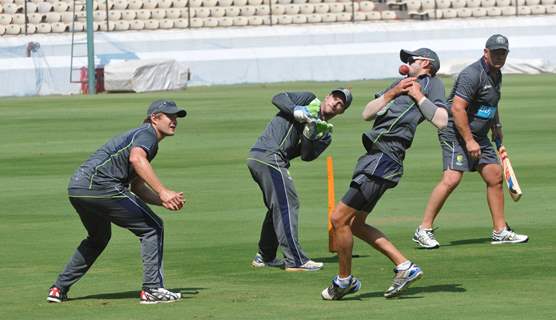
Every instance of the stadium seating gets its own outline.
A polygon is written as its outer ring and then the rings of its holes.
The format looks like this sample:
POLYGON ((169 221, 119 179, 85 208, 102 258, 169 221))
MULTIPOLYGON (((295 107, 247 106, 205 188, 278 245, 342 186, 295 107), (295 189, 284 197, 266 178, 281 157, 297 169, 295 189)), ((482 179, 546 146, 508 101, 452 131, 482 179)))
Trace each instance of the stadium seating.
POLYGON ((130 29, 130 22, 125 20, 119 20, 115 22, 115 30, 118 31, 126 31, 130 29))
POLYGON ((6 25, 5 28, 6 29, 5 34, 10 35, 17 35, 20 33, 21 29, 20 25, 14 24, 9 24, 11 25, 6 25))
POLYGON ((0 14, 0 25, 7 25, 11 24, 11 23, 13 19, 12 15, 8 14, 0 14))
POLYGON ((498 7, 492 7, 485 9, 488 11, 486 12, 488 16, 498 16, 502 15, 502 10, 498 7))
POLYGON ((12 17, 12 23, 15 24, 21 25, 25 24, 25 15, 23 14, 13 14, 12 17))
MULTIPOLYGON (((104 31, 172 29, 258 25, 267 25, 271 22, 278 25, 359 21, 394 20, 408 17, 416 19, 442 19, 556 14, 556 0, 353 0, 108 0, 98 0, 93 2, 94 29, 104 31)), ((0 26, 4 26, 1 34, 10 35, 26 33, 22 27, 26 24, 32 25, 37 33, 57 33, 70 31, 74 18, 73 10, 75 5, 76 32, 85 28, 85 9, 83 3, 75 3, 71 0, 31 0, 27 2, 27 21, 24 12, 25 0, 4 0, 0 5, 0 26), (19 29, 15 27, 7 27, 11 25, 19 25, 19 29)))

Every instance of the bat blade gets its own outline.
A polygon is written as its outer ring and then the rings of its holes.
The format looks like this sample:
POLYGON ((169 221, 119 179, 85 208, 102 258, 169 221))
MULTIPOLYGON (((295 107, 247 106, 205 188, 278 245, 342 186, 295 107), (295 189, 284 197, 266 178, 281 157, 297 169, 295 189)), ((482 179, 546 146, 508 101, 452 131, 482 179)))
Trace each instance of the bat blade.
POLYGON ((506 148, 502 145, 497 144, 498 150, 498 155, 502 164, 503 174, 505 180, 508 188, 509 193, 511 197, 515 202, 519 201, 522 195, 522 191, 518 182, 517 178, 510 160, 507 154, 506 148))

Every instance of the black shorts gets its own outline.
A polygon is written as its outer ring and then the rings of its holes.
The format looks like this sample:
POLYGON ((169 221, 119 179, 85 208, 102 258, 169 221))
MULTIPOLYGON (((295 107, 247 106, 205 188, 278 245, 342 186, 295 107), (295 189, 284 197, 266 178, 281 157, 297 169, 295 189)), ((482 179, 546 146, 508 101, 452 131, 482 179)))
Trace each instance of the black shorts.
POLYGON ((349 189, 343 197, 341 202, 357 210, 367 212, 367 213, 371 212, 374 207, 385 191, 390 188, 394 187, 396 183, 382 179, 378 177, 365 175, 366 174, 360 174, 351 181, 349 189))

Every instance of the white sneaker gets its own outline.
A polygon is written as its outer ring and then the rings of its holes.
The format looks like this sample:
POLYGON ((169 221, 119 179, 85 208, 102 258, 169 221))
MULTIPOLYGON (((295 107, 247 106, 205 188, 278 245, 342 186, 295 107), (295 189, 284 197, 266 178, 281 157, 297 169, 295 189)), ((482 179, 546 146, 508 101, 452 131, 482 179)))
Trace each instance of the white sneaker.
POLYGON ((337 282, 337 275, 333 280, 331 285, 323 290, 321 294, 322 299, 327 300, 338 300, 342 299, 345 295, 354 293, 359 291, 361 287, 361 283, 356 277, 351 277, 349 285, 345 287, 341 287, 337 282))
POLYGON ((492 239, 491 244, 502 244, 507 243, 511 244, 520 243, 524 243, 528 241, 528 236, 526 235, 519 234, 515 233, 508 225, 505 229, 500 232, 493 231, 492 234, 492 239))
POLYGON ((312 260, 307 261, 307 262, 300 266, 286 267, 286 271, 294 272, 299 271, 317 271, 323 268, 324 264, 325 263, 320 262, 316 262, 312 260))
POLYGON ((140 293, 140 304, 149 304, 168 303, 177 301, 182 298, 181 293, 175 293, 168 290, 164 288, 144 288, 140 293))
POLYGON ((418 244, 421 247, 428 249, 432 249, 437 248, 439 247, 439 243, 435 238, 434 233, 434 229, 425 229, 420 227, 422 226, 419 226, 416 230, 415 232, 412 240, 418 244))
POLYGON ((399 296, 402 291, 406 289, 414 282, 422 278, 424 272, 416 265, 411 262, 411 266, 406 270, 398 270, 396 267, 394 270, 395 274, 392 285, 388 288, 384 294, 384 298, 393 298, 399 296))
POLYGON ((252 267, 257 268, 272 267, 283 268, 284 266, 284 261, 276 258, 271 261, 264 262, 262 255, 259 253, 257 253, 254 259, 253 259, 251 263, 252 267))

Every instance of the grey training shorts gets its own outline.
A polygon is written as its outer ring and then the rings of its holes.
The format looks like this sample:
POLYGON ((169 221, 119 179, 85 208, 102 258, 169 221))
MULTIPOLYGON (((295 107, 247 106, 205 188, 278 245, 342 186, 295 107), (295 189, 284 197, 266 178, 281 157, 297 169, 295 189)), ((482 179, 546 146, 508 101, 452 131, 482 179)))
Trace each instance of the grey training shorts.
POLYGON ((465 148, 464 142, 448 134, 444 134, 441 130, 438 135, 442 151, 443 163, 443 170, 451 169, 452 170, 465 172, 466 171, 476 171, 482 165, 499 163, 495 150, 487 137, 485 137, 477 141, 480 145, 481 153, 480 157, 476 159, 471 158, 465 148))

